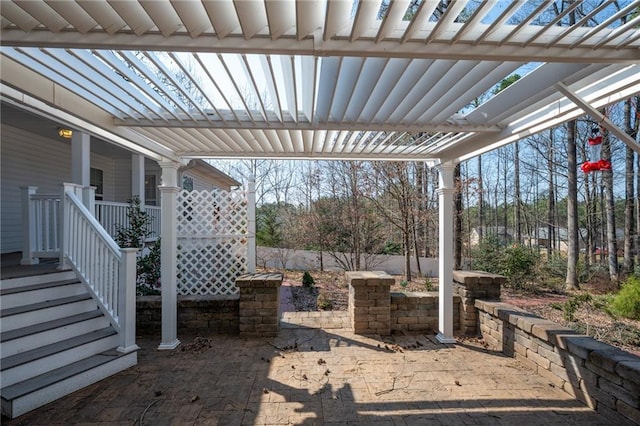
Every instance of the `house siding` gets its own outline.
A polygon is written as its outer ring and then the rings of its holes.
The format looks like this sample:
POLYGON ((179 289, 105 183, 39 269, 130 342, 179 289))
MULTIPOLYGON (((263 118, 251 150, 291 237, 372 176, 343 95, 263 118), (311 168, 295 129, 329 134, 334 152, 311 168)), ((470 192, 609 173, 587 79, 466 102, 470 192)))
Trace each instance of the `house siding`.
POLYGON ((2 253, 21 251, 22 247, 21 186, 38 186, 38 192, 50 194, 61 192, 61 181, 70 181, 71 177, 70 161, 71 153, 71 144, 66 141, 50 139, 3 124, 2 129, 2 141, 0 150, 1 164, 0 177, 1 181, 0 232, 2 236, 0 249, 2 253))
MULTIPOLYGON (((56 194, 60 192, 62 182, 71 182, 71 142, 55 138, 47 138, 3 123, 1 128, 2 140, 0 147, 0 178, 1 182, 0 227, 0 253, 6 253, 22 251, 22 227, 21 186, 38 186, 38 193, 47 194, 56 194)), ((122 165, 117 166, 111 158, 91 153, 91 167, 103 170, 104 200, 117 201, 114 196, 126 180, 130 192, 130 164, 128 175, 121 172, 122 165)), ((122 201, 126 201, 127 197, 121 195, 122 201)))

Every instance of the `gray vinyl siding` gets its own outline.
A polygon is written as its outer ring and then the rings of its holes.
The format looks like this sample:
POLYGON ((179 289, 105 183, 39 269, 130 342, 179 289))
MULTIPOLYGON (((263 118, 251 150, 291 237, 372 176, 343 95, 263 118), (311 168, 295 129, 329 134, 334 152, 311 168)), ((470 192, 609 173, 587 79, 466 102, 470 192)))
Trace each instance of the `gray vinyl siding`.
POLYGON ((113 186, 114 195, 111 200, 117 202, 128 202, 131 197, 131 175, 132 173, 131 160, 127 159, 116 159, 112 161, 114 165, 113 186))
POLYGON ((60 193, 62 181, 70 181, 71 177, 70 159, 71 155, 71 146, 70 142, 47 138, 6 125, 1 125, 2 139, 0 143, 0 173, 1 185, 0 226, 1 244, 0 249, 3 254, 22 250, 21 186, 37 186, 40 193, 49 194, 60 193))
MULTIPOLYGON (((0 200, 0 253, 6 253, 22 251, 22 243, 21 186, 38 186, 38 193, 49 194, 60 194, 62 182, 71 182, 71 141, 44 137, 4 124, 1 128, 0 157, 0 200)), ((126 202, 130 197, 131 164, 129 160, 115 160, 91 152, 91 167, 103 170, 104 200, 126 202)))

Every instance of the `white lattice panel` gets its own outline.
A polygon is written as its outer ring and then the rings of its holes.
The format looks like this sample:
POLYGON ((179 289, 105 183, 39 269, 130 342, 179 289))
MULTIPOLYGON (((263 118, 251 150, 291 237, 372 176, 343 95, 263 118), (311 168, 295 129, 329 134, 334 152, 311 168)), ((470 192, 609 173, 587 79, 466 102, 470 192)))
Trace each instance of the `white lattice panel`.
POLYGON ((248 235, 247 194, 245 190, 227 191, 217 190, 215 191, 182 191, 178 196, 177 227, 178 261, 178 293, 186 295, 225 294, 236 294, 238 290, 235 285, 235 277, 247 272, 247 247, 248 235))

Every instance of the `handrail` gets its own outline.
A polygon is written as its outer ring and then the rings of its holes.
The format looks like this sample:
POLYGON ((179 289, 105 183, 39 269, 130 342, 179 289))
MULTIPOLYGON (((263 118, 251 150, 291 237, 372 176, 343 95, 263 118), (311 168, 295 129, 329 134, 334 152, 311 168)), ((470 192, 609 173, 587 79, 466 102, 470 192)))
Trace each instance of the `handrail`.
MULTIPOLYGON (((55 258, 60 256, 60 235, 59 224, 61 220, 60 205, 61 198, 60 194, 42 194, 36 193, 38 187, 32 186, 22 187, 22 214, 23 236, 21 265, 31 265, 39 263, 39 258, 55 258)), ((127 227, 129 223, 128 212, 131 204, 105 201, 95 201, 95 216, 104 229, 115 239, 119 227, 127 227)), ((160 207, 146 205, 144 209, 151 219, 149 228, 151 232, 146 241, 154 241, 160 236, 160 207)))
MULTIPOLYGON (((119 227, 127 227, 129 223, 128 213, 131 206, 129 203, 114 202, 108 201, 95 201, 96 216, 98 220, 111 236, 115 238, 119 227)), ((155 240, 160 234, 160 207, 147 205, 143 207, 151 219, 149 228, 150 234, 147 240, 155 240)))
POLYGON ((121 249, 85 206, 69 185, 65 185, 62 204, 63 216, 62 249, 64 260, 68 262, 88 289, 102 311, 109 319, 120 336, 120 351, 127 352, 137 349, 135 342, 135 319, 136 249, 121 249))

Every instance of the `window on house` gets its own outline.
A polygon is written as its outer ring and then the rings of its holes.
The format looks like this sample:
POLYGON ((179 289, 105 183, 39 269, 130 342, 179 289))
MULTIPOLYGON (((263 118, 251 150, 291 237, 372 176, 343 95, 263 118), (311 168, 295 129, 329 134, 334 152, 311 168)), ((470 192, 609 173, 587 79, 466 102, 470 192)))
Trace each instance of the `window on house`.
POLYGON ((194 182, 192 177, 184 175, 183 174, 182 182, 182 186, 183 190, 192 191, 193 191, 194 182))
POLYGON ((94 168, 90 168, 90 186, 95 187, 95 200, 103 200, 104 196, 104 189, 103 170, 98 169, 94 168))
POLYGON ((145 175, 145 204, 154 206, 157 205, 157 190, 156 175, 145 175))

